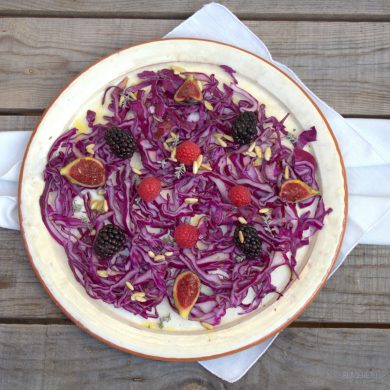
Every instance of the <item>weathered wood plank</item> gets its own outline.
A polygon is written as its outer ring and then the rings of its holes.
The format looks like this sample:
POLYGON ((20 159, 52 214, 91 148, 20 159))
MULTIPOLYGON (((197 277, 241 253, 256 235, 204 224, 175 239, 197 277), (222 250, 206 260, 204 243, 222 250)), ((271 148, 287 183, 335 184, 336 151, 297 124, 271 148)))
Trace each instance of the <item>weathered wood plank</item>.
MULTIPOLYGON (((108 17, 151 17, 172 18, 172 16, 187 16, 199 9, 203 5, 210 2, 206 0, 188 0, 184 1, 176 0, 167 0, 163 2, 156 0, 147 1, 137 0, 82 0, 77 1, 71 0, 56 1, 48 0, 37 0, 33 1, 23 0, 14 1, 10 0, 3 0, 0 5, 0 13, 7 15, 36 15, 77 16, 89 17, 93 16, 108 17)), ((276 3, 272 0, 246 0, 238 2, 233 0, 219 1, 238 15, 247 17, 261 19, 272 18, 318 18, 347 19, 361 18, 368 19, 390 17, 390 5, 387 1, 352 0, 331 0, 324 2, 313 0, 280 0, 276 3)))
POLYGON ((51 325, 0 325, 0 388, 4 390, 16 389, 20 390, 51 389, 71 390, 80 388, 84 390, 109 389, 197 390, 214 389, 243 389, 247 390, 264 389, 377 389, 389 389, 390 333, 383 330, 359 329, 288 329, 283 332, 266 353, 238 383, 230 384, 215 377, 195 362, 189 363, 157 362, 125 354, 107 346, 92 338, 73 326, 51 325))
POLYGON ((0 115, 0 131, 32 131, 35 126, 40 116, 34 115, 28 116, 14 115, 0 115))
MULTIPOLYGON (((43 109, 59 91, 64 84, 87 66, 109 53, 137 42, 161 37, 178 24, 179 20, 100 19, 23 18, 1 18, 0 25, 0 107, 3 111, 43 109)), ((250 21, 246 24, 265 41, 276 59, 292 67, 297 73, 317 94, 340 112, 349 115, 388 115, 390 111, 388 68, 390 64, 390 23, 373 23, 270 21, 257 22, 250 21)))
POLYGON ((303 321, 334 322, 351 322, 390 323, 390 311, 389 307, 390 299, 389 283, 390 277, 390 246, 358 245, 348 257, 345 262, 331 278, 312 304, 299 319, 303 321))
MULTIPOLYGON (((354 250, 343 266, 329 281, 310 307, 297 321, 337 323, 390 323, 390 312, 388 304, 390 299, 388 284, 390 277, 390 247, 361 245, 354 250)), ((2 229, 0 233, 0 323, 2 318, 41 319, 65 319, 63 315, 51 301, 39 283, 31 268, 24 250, 19 232, 2 229)))

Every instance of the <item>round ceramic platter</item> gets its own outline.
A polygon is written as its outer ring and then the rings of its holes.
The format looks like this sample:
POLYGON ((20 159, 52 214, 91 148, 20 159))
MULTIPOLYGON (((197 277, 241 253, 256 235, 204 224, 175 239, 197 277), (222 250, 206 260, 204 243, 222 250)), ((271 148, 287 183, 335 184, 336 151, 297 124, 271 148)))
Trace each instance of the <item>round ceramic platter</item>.
POLYGON ((213 358, 235 352, 256 344, 283 329, 301 313, 313 299, 325 281, 338 254, 344 231, 347 211, 345 174, 341 157, 333 134, 323 115, 311 99, 294 81, 273 65, 250 53, 229 45, 205 40, 175 39, 143 43, 118 52, 102 60, 86 70, 67 86, 53 102, 42 118, 33 135, 26 153, 22 169, 19 192, 19 206, 20 222, 26 248, 33 267, 47 292, 68 317, 89 333, 112 346, 138 355, 167 360, 196 360, 213 358), (99 107, 101 95, 105 88, 126 76, 134 83, 138 71, 145 69, 153 70, 176 65, 189 70, 215 73, 219 81, 228 81, 228 77, 218 65, 226 64, 235 69, 240 86, 250 92, 262 103, 266 104, 267 114, 281 118, 290 113, 285 123, 288 130, 298 129, 303 130, 315 125, 317 132, 317 141, 310 147, 318 163, 318 177, 325 205, 334 211, 325 218, 325 227, 312 238, 309 246, 299 252, 297 270, 300 277, 285 288, 290 276, 285 268, 271 276, 279 291, 285 290, 282 298, 276 300, 276 294, 269 296, 258 310, 243 316, 230 308, 221 325, 207 331, 196 322, 183 320, 164 303, 159 308, 160 315, 171 314, 171 321, 160 330, 155 320, 148 321, 89 297, 82 286, 76 281, 67 262, 64 250, 51 237, 42 222, 39 201, 44 185, 42 173, 46 163, 47 154, 54 140, 72 125, 81 126, 87 108, 96 110, 99 119, 103 117, 105 107, 99 107))

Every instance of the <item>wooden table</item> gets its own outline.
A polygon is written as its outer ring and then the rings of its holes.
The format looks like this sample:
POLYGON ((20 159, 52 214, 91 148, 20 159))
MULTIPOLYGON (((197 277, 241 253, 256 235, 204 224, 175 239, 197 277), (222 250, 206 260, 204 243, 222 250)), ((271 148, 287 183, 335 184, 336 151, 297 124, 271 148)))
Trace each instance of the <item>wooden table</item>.
MULTIPOLYGON (((131 356, 108 347, 74 326, 49 299, 36 278, 28 262, 19 232, 0 229, 0 390, 71 389, 250 389, 353 389, 390 389, 390 247, 359 245, 351 254, 336 275, 332 277, 307 311, 283 333, 243 379, 232 385, 216 378, 196 363, 174 363, 153 361, 131 356)), ((109 53, 137 42, 161 37, 202 5, 204 1, 157 0, 143 1, 113 0, 97 1, 1 0, 0 8, 0 130, 31 130, 44 109, 65 83, 90 64, 109 53)), ((276 59, 290 66, 314 92, 345 116, 390 118, 390 1, 306 0, 242 0, 224 2, 257 34, 263 39, 276 59)))

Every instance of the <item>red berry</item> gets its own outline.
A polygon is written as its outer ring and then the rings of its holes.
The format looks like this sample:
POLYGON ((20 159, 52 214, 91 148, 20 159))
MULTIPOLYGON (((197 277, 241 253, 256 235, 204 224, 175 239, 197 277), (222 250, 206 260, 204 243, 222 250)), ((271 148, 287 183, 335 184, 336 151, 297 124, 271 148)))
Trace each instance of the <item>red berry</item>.
POLYGON ((191 141, 184 141, 177 147, 176 154, 176 159, 181 163, 185 165, 192 165, 195 160, 196 162, 196 160, 201 153, 201 151, 198 145, 191 141))
POLYGON ((228 196, 232 204, 239 207, 249 205, 251 201, 251 194, 248 188, 244 186, 240 185, 236 185, 229 189, 228 196))
POLYGON ((197 242, 199 237, 199 233, 197 228, 194 226, 187 224, 181 224, 175 228, 174 237, 177 245, 181 248, 189 248, 194 246, 197 242))
POLYGON ((144 179, 143 179, 139 185, 137 190, 138 194, 141 198, 143 200, 147 202, 153 201, 160 194, 161 188, 161 180, 155 177, 148 177, 144 179))

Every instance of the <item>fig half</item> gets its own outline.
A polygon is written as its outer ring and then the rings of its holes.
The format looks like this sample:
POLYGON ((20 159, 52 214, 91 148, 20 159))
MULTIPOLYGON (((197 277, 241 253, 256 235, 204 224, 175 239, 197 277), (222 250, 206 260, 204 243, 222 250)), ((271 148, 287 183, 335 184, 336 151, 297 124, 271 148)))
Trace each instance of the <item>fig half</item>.
POLYGON ((314 189, 304 182, 300 180, 289 180, 284 182, 281 187, 279 195, 282 200, 289 202, 293 202, 295 203, 303 201, 315 196, 319 195, 320 193, 319 191, 314 189))
POLYGON ((188 77, 184 82, 179 88, 176 92, 174 96, 174 100, 177 102, 187 102, 185 103, 196 101, 201 101, 203 97, 201 89, 199 87, 197 80, 193 77, 188 77))
POLYGON ((178 275, 175 280, 173 291, 174 302, 179 314, 183 319, 187 319, 200 294, 201 282, 197 275, 190 271, 185 271, 178 275))
POLYGON ((92 157, 82 157, 84 158, 79 158, 71 162, 64 167, 60 170, 60 174, 66 177, 71 183, 76 184, 82 187, 91 188, 95 188, 101 186, 105 184, 106 180, 105 168, 102 162, 92 157))

